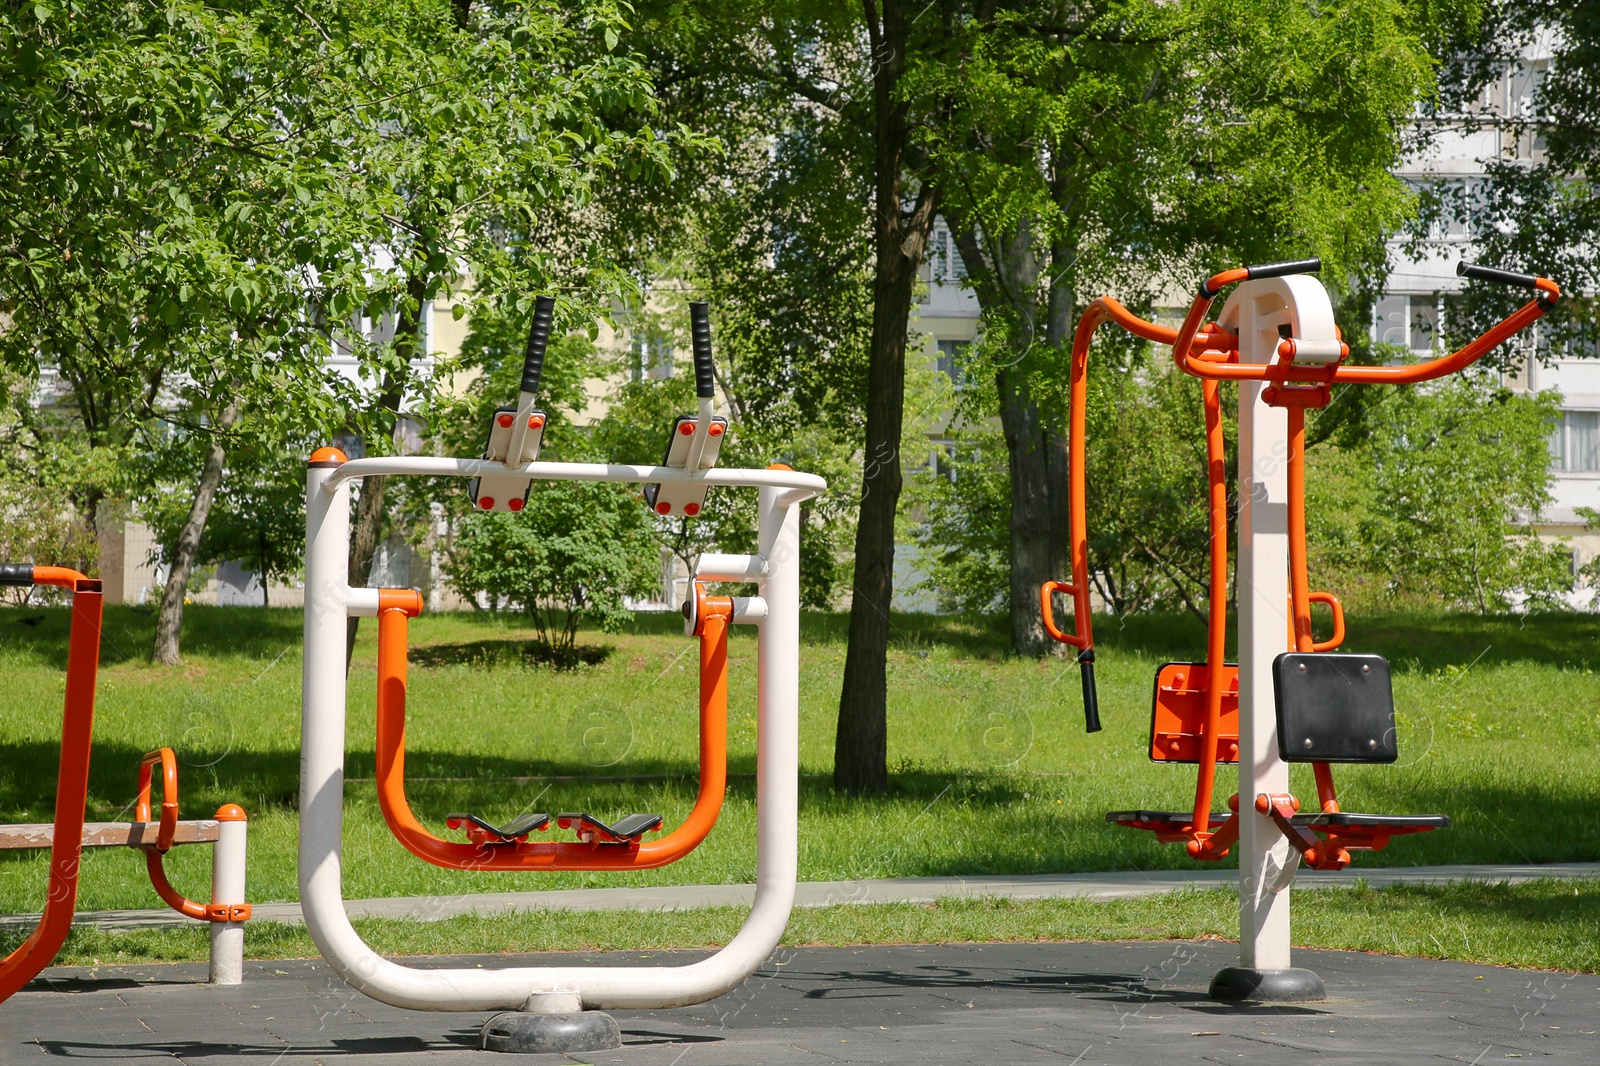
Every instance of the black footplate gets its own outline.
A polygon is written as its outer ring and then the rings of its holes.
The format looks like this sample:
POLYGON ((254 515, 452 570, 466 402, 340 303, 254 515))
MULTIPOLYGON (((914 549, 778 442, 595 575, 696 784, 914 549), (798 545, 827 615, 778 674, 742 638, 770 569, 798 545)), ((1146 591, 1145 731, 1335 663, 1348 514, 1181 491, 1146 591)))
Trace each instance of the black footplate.
MULTIPOLYGON (((1137 828, 1155 828, 1159 826, 1171 826, 1182 828, 1195 824, 1192 810, 1179 812, 1147 810, 1110 811, 1105 817, 1106 822, 1137 828)), ((1229 812, 1212 812, 1209 823, 1215 827, 1226 821, 1230 816, 1229 812)))
POLYGON ((663 825, 663 816, 656 814, 634 814, 626 816, 612 824, 607 824, 585 813, 566 812, 557 815, 557 823, 562 829, 571 828, 576 830, 581 841, 588 843, 635 843, 644 833, 658 829, 663 825))
POLYGON ((1311 828, 1387 828, 1417 830, 1451 827, 1450 817, 1444 815, 1384 815, 1338 812, 1326 813, 1308 813, 1296 814, 1292 819, 1293 825, 1311 828))
POLYGON ((489 843, 513 843, 522 840, 531 832, 545 829, 551 823, 551 816, 541 813, 520 815, 501 826, 496 826, 480 816, 469 813, 451 813, 446 816, 446 825, 453 830, 469 826, 481 831, 489 843))

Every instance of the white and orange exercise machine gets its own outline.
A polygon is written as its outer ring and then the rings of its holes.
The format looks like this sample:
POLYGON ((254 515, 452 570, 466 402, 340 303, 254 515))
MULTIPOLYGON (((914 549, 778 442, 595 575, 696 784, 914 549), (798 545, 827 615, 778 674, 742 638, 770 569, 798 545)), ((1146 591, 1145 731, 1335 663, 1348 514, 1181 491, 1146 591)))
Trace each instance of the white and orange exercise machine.
POLYGON ((1547 313, 1561 293, 1549 279, 1462 263, 1461 276, 1533 290, 1533 298, 1486 333, 1452 354, 1414 363, 1378 366, 1350 365, 1325 289, 1311 276, 1321 264, 1313 259, 1226 270, 1202 282, 1182 325, 1176 330, 1140 319, 1113 298, 1098 298, 1085 309, 1074 338, 1069 435, 1072 581, 1045 583, 1040 596, 1046 627, 1054 638, 1079 649, 1088 731, 1100 728, 1094 684, 1084 466, 1087 359, 1097 327, 1110 322, 1144 339, 1172 346, 1178 369, 1202 380, 1209 492, 1210 603, 1206 660, 1161 666, 1155 684, 1149 754, 1153 761, 1199 764, 1194 804, 1190 811, 1125 810, 1108 813, 1108 822, 1155 833, 1162 842, 1183 843, 1192 859, 1216 862, 1238 846, 1241 890, 1240 965, 1219 971, 1211 985, 1212 997, 1233 1000, 1320 999, 1326 993, 1317 974, 1290 966, 1290 886, 1300 865, 1335 871, 1349 863, 1351 850, 1382 850, 1392 837, 1448 827, 1445 815, 1363 814, 1340 810, 1330 763, 1394 763, 1398 754, 1389 666, 1381 656, 1335 653, 1344 636, 1344 614, 1336 596, 1309 590, 1305 518, 1305 409, 1326 406, 1332 385, 1422 383, 1464 369, 1547 313), (1238 383, 1238 664, 1224 662, 1228 576, 1227 493, 1219 384, 1238 383), (1316 811, 1303 812, 1288 783, 1291 763, 1311 763, 1318 795, 1316 811), (1238 761, 1240 786, 1226 813, 1212 811, 1216 766, 1238 761), (1333 635, 1323 642, 1313 638, 1311 603, 1324 601, 1333 611, 1333 635), (1075 625, 1070 635, 1054 625, 1052 597, 1058 592, 1073 599, 1075 625), (1224 287, 1238 283, 1215 322, 1205 321, 1212 303, 1224 287))
POLYGON ((496 411, 485 458, 393 457, 349 460, 333 447, 315 451, 308 468, 299 883, 305 923, 326 960, 353 988, 388 1004, 422 1011, 499 1012, 483 1026, 483 1046, 500 1051, 583 1051, 619 1046, 619 1031, 607 1008, 663 1008, 699 1003, 727 993, 752 974, 777 944, 792 910, 797 872, 800 504, 825 490, 822 478, 784 468, 718 470, 712 464, 728 423, 712 414, 712 362, 706 305, 690 305, 700 414, 676 420, 665 465, 639 466, 538 461, 536 455, 545 417, 534 406, 554 304, 546 298, 535 306, 518 406, 496 411), (651 485, 650 504, 660 513, 696 514, 709 486, 752 489, 758 493, 758 550, 752 555, 702 554, 685 630, 700 639, 700 789, 686 821, 654 841, 644 837, 664 827, 659 814, 633 814, 609 821, 583 812, 525 814, 504 825, 475 813, 449 814, 443 821, 463 838, 447 839, 424 826, 406 802, 404 771, 407 624, 424 606, 413 589, 350 588, 347 573, 351 484, 371 475, 468 477, 477 509, 518 511, 539 506, 531 482, 572 480, 651 485), (483 870, 628 870, 660 867, 684 856, 705 839, 720 812, 725 786, 728 625, 753 624, 758 633, 757 882, 753 908, 740 933, 712 957, 686 966, 413 968, 379 956, 354 931, 343 905, 341 837, 346 723, 345 619, 350 616, 377 616, 379 629, 376 759, 380 806, 395 837, 413 854, 443 868, 483 870), (709 597, 704 582, 755 582, 757 596, 709 597), (537 837, 546 832, 572 834, 564 839, 537 837))

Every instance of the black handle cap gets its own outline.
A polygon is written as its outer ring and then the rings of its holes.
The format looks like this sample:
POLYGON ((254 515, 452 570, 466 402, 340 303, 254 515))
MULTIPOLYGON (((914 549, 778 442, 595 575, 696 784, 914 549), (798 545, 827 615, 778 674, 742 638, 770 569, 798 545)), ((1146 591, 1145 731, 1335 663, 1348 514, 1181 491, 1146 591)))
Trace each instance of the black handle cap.
POLYGON ((1096 685, 1094 675, 1094 656, 1091 648, 1079 654, 1078 661, 1080 666, 1086 733, 1098 732, 1102 728, 1099 715, 1096 685))
POLYGON ((542 372, 542 366, 550 335, 555 302, 553 297, 541 296, 537 299, 526 346, 523 372, 520 387, 521 393, 536 393, 542 372))
POLYGON ((32 587, 34 583, 34 565, 30 564, 5 563, 0 565, 0 587, 32 587))
POLYGON ((714 398, 714 367, 712 357, 709 316, 709 305, 705 302, 690 302, 691 334, 697 397, 701 399, 714 398))
POLYGON ((1532 289, 1536 288, 1538 279, 1535 275, 1515 272, 1473 264, 1462 261, 1457 264, 1456 274, 1470 279, 1511 286, 1532 289))

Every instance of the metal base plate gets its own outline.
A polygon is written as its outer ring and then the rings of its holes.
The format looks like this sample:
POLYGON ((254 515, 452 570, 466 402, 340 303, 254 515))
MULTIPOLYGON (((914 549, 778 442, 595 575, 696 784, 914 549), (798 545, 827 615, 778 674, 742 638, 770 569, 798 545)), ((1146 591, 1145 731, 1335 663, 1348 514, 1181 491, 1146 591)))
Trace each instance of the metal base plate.
POLYGON ((1240 967, 1225 967, 1214 976, 1210 986, 1209 999, 1233 1002, 1269 1002, 1273 1003, 1317 1001, 1326 999, 1325 987, 1320 977, 1312 970, 1301 968, 1268 970, 1240 967))
POLYGON ((492 1051, 530 1054, 573 1053, 616 1049, 622 1046, 620 1027, 611 1015, 598 1011, 584 1011, 571 1013, 539 1014, 511 1011, 494 1015, 484 1023, 480 1035, 482 1048, 492 1051))

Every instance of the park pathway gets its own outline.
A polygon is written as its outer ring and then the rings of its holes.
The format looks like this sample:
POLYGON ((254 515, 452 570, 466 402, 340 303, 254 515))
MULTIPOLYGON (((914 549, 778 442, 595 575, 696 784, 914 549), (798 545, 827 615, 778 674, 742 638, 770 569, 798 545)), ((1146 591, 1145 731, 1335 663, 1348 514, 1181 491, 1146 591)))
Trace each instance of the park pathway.
MULTIPOLYGON (((802 907, 907 902, 923 903, 948 898, 1000 898, 1019 901, 1068 898, 1102 901, 1145 897, 1186 890, 1238 887, 1236 869, 1187 869, 973 877, 926 877, 799 883, 795 905, 802 907)), ((628 910, 683 910, 715 906, 749 906, 754 894, 753 884, 725 884, 506 892, 348 900, 345 909, 352 918, 378 917, 429 921, 469 914, 493 915, 536 910, 593 911, 628 910)), ((1365 883, 1376 888, 1399 884, 1432 884, 1465 881, 1487 883, 1520 882, 1543 878, 1600 878, 1600 862, 1539 865, 1462 865, 1348 869, 1334 873, 1301 872, 1294 888, 1308 890, 1365 883)), ((74 922, 110 930, 188 924, 190 920, 168 909, 79 912, 74 922)), ((298 902, 253 903, 253 920, 299 923, 302 919, 298 902)), ((38 915, 0 916, 0 928, 35 925, 38 915)))

